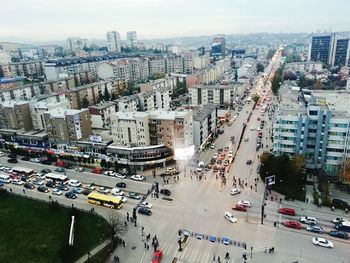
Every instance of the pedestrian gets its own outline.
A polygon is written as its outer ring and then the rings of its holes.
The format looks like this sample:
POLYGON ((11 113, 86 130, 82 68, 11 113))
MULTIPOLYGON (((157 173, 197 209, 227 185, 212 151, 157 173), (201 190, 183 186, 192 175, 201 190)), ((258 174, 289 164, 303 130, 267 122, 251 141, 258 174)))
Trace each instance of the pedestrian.
POLYGON ((129 221, 129 213, 127 211, 127 221, 129 221))
POLYGON ((146 242, 144 242, 144 243, 144 247, 146 250, 147 246, 146 242))
POLYGON ((23 189, 23 194, 25 194, 25 189, 23 189))
POLYGON ((265 248, 264 253, 267 253, 267 249, 265 245, 265 248))
POLYGON ((149 250, 149 245, 147 243, 146 249, 149 250))
POLYGON ((225 259, 229 259, 230 257, 228 251, 225 256, 225 259))
POLYGON ((121 242, 123 243, 123 247, 126 247, 126 244, 124 240, 121 242))
POLYGON ((125 224, 125 227, 129 226, 128 225, 126 220, 124 224, 125 224))
POLYGON ((217 260, 216 259, 215 253, 213 256, 213 261, 217 260))
POLYGON ((12 193, 12 188, 10 188, 10 192, 12 193))
POLYGON ((116 263, 119 263, 119 257, 117 255, 116 259, 116 263))
POLYGON ((218 262, 220 263, 221 261, 220 256, 218 256, 218 262))

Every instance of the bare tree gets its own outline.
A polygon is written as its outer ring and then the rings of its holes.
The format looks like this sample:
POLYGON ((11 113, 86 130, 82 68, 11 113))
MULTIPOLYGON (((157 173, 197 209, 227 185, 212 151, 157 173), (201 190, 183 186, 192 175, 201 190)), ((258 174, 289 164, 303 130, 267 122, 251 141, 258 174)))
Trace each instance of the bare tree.
POLYGON ((114 247, 117 245, 118 241, 118 236, 126 232, 127 228, 124 223, 124 222, 121 221, 116 212, 110 212, 107 218, 108 225, 107 228, 107 235, 110 240, 111 238, 112 243, 114 247))

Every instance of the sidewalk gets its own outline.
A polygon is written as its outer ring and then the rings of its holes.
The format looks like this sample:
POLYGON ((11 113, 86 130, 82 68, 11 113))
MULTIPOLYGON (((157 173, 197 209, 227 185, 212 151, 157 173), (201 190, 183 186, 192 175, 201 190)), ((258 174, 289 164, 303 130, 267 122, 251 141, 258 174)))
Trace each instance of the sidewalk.
POLYGON ((104 248, 110 243, 110 240, 107 240, 105 241, 96 247, 91 251, 90 250, 90 254, 87 254, 83 256, 79 259, 74 263, 82 263, 86 262, 90 258, 96 254, 104 248))

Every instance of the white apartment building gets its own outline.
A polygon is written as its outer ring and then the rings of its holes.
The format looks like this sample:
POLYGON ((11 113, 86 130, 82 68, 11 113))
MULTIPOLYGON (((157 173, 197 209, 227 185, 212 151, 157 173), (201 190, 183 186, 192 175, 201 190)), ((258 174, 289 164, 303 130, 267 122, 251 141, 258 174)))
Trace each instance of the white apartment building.
POLYGON ((243 96, 245 89, 245 85, 238 83, 233 84, 223 85, 195 85, 190 87, 189 90, 191 102, 191 105, 194 106, 210 104, 223 105, 230 105, 235 103, 239 97, 243 96))
POLYGON ((168 76, 166 77, 161 79, 153 80, 143 84, 140 84, 140 88, 141 92, 145 92, 155 90, 166 88, 170 89, 171 93, 176 87, 177 82, 177 78, 174 76, 168 76))
POLYGON ((119 32, 115 31, 110 31, 106 33, 107 43, 108 47, 108 51, 111 52, 120 53, 121 51, 120 35, 119 32))
POLYGON ((148 92, 143 92, 138 94, 140 102, 140 110, 143 111, 153 111, 157 109, 163 109, 167 110, 170 109, 170 100, 171 102, 170 93, 170 89, 168 88, 158 88, 160 89, 150 91, 148 92))
POLYGON ((322 72, 323 70, 323 63, 319 62, 293 62, 285 64, 284 70, 286 71, 301 72, 299 73, 310 72, 322 72))
POLYGON ((201 56, 194 56, 193 61, 193 68, 196 70, 198 70, 206 68, 210 63, 210 59, 209 55, 205 55, 201 56))
POLYGON ((11 56, 9 52, 2 50, 0 50, 0 64, 7 64, 11 63, 11 56))
POLYGON ((151 76, 155 74, 166 74, 167 72, 166 59, 161 57, 157 57, 153 58, 150 58, 149 61, 149 73, 151 76))
POLYGON ((102 102, 98 104, 91 106, 88 107, 91 118, 91 127, 97 129, 111 129, 111 116, 116 113, 116 102, 110 101, 105 101, 107 102, 102 102))
POLYGON ((74 53, 75 52, 79 50, 81 50, 85 47, 88 47, 89 45, 88 40, 86 39, 81 38, 77 37, 72 37, 67 39, 67 47, 69 51, 74 53))
POLYGON ((194 110, 193 115, 193 141, 196 148, 203 149, 205 146, 212 133, 215 131, 217 123, 217 105, 213 104, 208 104, 204 106, 200 106, 194 110))
POLYGON ((115 101, 117 104, 118 111, 129 111, 133 112, 135 111, 139 111, 140 107, 140 103, 138 95, 132 95, 128 96, 125 96, 119 99, 115 100, 115 101))

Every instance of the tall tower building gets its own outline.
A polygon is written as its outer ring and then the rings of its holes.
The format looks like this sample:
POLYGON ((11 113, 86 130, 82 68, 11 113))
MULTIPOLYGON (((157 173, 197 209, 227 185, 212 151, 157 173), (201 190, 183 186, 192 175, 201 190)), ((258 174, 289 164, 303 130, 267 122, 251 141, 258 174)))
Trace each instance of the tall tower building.
POLYGON ((335 41, 334 50, 332 53, 332 58, 331 65, 334 66, 343 66, 348 65, 349 57, 349 39, 336 39, 335 41))
POLYGON ((215 56, 225 56, 226 48, 226 43, 225 36, 223 35, 216 35, 213 40, 212 47, 212 55, 215 56))
POLYGON ((120 53, 121 51, 120 34, 118 32, 114 31, 108 31, 106 35, 107 39, 108 49, 109 52, 113 52, 120 53))
POLYGON ((137 35, 136 31, 130 31, 128 32, 127 33, 127 42, 130 47, 134 47, 136 43, 137 39, 137 35))
POLYGON ((313 36, 311 42, 309 52, 309 61, 320 62, 321 62, 328 65, 331 64, 331 63, 333 52, 335 36, 332 33, 331 35, 313 36))

